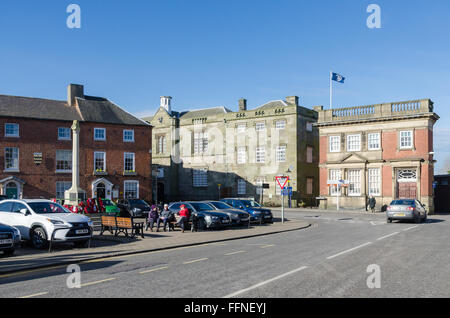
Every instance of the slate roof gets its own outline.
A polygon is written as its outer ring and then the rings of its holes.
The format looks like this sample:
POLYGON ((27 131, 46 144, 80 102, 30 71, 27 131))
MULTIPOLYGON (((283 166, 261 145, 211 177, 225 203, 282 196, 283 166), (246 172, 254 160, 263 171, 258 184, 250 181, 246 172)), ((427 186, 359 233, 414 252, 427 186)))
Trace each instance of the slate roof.
POLYGON ((279 100, 275 100, 277 101, 272 101, 260 106, 257 108, 255 108, 259 110, 263 109, 274 108, 288 106, 288 105, 285 101, 279 100))
POLYGON ((232 112, 232 111, 224 107, 216 107, 214 108, 209 108, 197 110, 186 112, 180 114, 180 119, 187 119, 203 117, 218 115, 221 115, 232 112))
POLYGON ((77 98, 78 106, 70 106, 66 101, 62 101, 34 98, 0 95, 0 116, 7 117, 15 117, 35 119, 70 121, 77 120, 81 122, 93 122, 109 124, 136 125, 147 126, 148 124, 127 112, 112 102, 104 98, 86 96, 83 98, 77 98))

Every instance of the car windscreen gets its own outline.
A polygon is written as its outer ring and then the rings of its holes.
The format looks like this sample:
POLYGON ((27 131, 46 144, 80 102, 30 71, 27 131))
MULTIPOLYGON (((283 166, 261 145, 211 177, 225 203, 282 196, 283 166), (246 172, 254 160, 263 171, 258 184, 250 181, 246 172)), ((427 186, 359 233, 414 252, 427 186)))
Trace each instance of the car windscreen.
POLYGON ((207 204, 205 203, 190 203, 195 210, 200 211, 209 211, 213 209, 207 204))
POLYGON ((232 208, 231 206, 223 202, 210 202, 209 204, 213 205, 215 208, 220 209, 228 209, 232 208))
POLYGON ((109 200, 103 199, 105 200, 102 200, 103 205, 105 206, 109 206, 113 205, 111 201, 109 200))
POLYGON ((248 200, 240 200, 245 207, 260 207, 260 206, 256 201, 248 200))
POLYGON ((69 213, 71 212, 60 205, 56 203, 44 202, 35 202, 33 203, 28 203, 28 204, 35 213, 40 214, 61 213, 69 213))
POLYGON ((148 206, 148 205, 145 201, 141 200, 129 200, 129 204, 134 206, 135 205, 141 205, 148 206))
POLYGON ((395 200, 389 205, 399 205, 414 206, 415 202, 414 200, 395 200))

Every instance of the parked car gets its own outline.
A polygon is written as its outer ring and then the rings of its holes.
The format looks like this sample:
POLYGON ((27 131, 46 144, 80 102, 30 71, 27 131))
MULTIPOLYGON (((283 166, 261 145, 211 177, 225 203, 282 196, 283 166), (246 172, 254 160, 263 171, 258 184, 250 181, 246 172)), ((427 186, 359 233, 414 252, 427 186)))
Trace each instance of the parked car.
POLYGON ((191 201, 187 202, 178 202, 169 204, 169 209, 176 215, 180 210, 181 205, 185 205, 188 210, 192 213, 197 216, 198 220, 198 229, 201 230, 217 228, 222 228, 231 225, 230 217, 225 213, 217 211, 211 208, 208 204, 201 202, 194 202, 191 201))
POLYGON ((20 232, 17 228, 3 224, 0 224, 0 251, 3 251, 4 255, 9 255, 7 256, 14 254, 15 250, 18 246, 20 244, 21 238, 20 232))
POLYGON ((419 223, 427 220, 427 212, 424 205, 419 201, 414 199, 398 199, 391 202, 386 211, 387 215, 387 222, 391 224, 393 220, 411 220, 419 223))
POLYGON ((0 195, 0 201, 1 201, 9 199, 6 195, 0 195))
POLYGON ((53 235, 56 242, 72 242, 78 247, 84 247, 90 239, 93 231, 93 223, 87 216, 71 213, 70 211, 59 204, 48 200, 5 200, 0 203, 0 223, 16 227, 19 231, 22 239, 30 241, 35 248, 45 248, 53 235))
POLYGON ((120 215, 120 210, 115 203, 108 199, 103 199, 102 202, 105 209, 105 213, 112 214, 120 215))
POLYGON ((251 199, 233 198, 226 198, 221 200, 221 201, 226 203, 237 209, 247 212, 251 215, 251 222, 273 223, 273 215, 271 210, 264 208, 255 201, 251 199))
POLYGON ((225 213, 229 216, 232 222, 232 224, 237 225, 248 224, 250 218, 250 214, 247 212, 241 211, 243 210, 236 209, 224 202, 218 201, 204 201, 204 203, 207 203, 214 210, 225 213))
POLYGON ((127 199, 123 200, 120 200, 117 206, 121 211, 122 216, 122 212, 133 217, 143 217, 147 218, 149 213, 151 209, 151 207, 148 203, 143 200, 137 199, 127 199))

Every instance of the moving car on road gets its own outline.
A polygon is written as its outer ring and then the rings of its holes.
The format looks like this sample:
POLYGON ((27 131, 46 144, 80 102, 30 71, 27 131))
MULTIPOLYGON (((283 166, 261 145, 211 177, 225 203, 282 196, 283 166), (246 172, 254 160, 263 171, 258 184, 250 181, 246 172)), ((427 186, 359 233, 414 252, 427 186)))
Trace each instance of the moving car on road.
POLYGON ((181 205, 185 205, 191 214, 193 213, 197 216, 198 220, 198 229, 201 230, 217 228, 222 228, 231 225, 230 217, 225 213, 220 212, 215 210, 207 204, 202 202, 178 202, 169 204, 169 209, 176 214, 180 211, 181 205))
POLYGON ((72 242, 78 247, 84 247, 91 238, 93 227, 92 221, 86 216, 71 213, 71 212, 57 203, 47 200, 5 200, 0 203, 0 223, 15 227, 19 230, 22 239, 31 241, 32 245, 36 248, 45 248, 53 236, 55 241, 60 242, 72 242))
POLYGON ((220 200, 236 208, 242 210, 249 213, 251 216, 251 220, 252 222, 273 223, 273 215, 271 210, 264 208, 255 201, 251 199, 233 198, 228 198, 220 200))
POLYGON ((243 210, 236 209, 224 202, 218 201, 204 201, 204 203, 206 203, 214 210, 225 213, 229 216, 232 222, 232 224, 237 225, 248 224, 250 218, 250 214, 247 212, 241 211, 243 210))
POLYGON ((21 238, 20 232, 17 228, 3 224, 0 224, 0 251, 3 251, 4 255, 8 255, 8 256, 13 254, 16 248, 20 244, 21 238))
POLYGON ((393 220, 411 220, 419 223, 427 220, 427 212, 424 205, 420 201, 413 199, 398 199, 391 202, 391 203, 387 208, 387 222, 391 224, 393 220))

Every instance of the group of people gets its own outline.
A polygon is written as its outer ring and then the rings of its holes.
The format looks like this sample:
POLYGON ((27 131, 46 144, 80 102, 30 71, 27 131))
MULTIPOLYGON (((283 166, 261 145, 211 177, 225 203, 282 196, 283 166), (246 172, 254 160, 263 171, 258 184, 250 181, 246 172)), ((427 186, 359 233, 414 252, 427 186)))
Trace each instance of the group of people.
POLYGON ((192 232, 197 231, 198 227, 198 220, 194 213, 192 215, 185 205, 181 205, 180 210, 177 214, 181 217, 177 222, 176 220, 175 213, 169 210, 169 205, 165 204, 161 212, 156 205, 152 205, 150 213, 149 212, 146 228, 146 232, 149 228, 153 233, 153 229, 156 222, 157 231, 158 233, 162 221, 163 225, 163 230, 165 233, 168 225, 168 230, 174 231, 175 223, 178 223, 183 233, 188 225, 189 221, 192 222, 191 230, 192 232))

